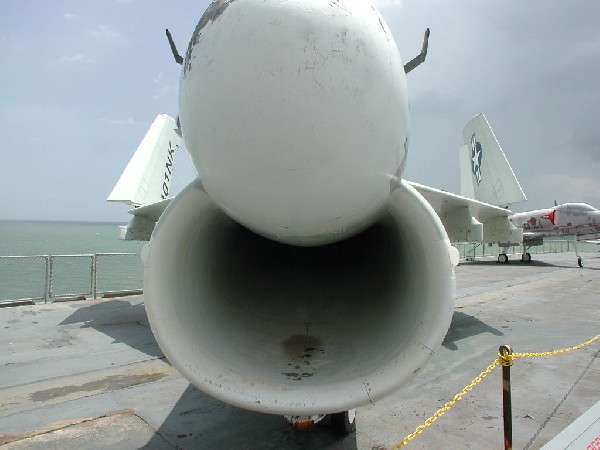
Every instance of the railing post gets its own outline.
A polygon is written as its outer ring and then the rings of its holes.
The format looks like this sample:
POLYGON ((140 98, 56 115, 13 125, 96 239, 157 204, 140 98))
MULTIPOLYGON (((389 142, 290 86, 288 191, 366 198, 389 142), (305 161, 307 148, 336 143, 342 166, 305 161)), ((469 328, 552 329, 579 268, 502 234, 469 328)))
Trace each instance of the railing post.
POLYGON ((53 295, 53 261, 54 259, 52 255, 49 255, 48 258, 49 263, 48 266, 48 271, 49 275, 48 280, 48 286, 47 295, 49 301, 53 295))
POLYGON ((47 302, 49 298, 50 286, 50 256, 48 255, 44 255, 45 263, 45 274, 44 295, 44 303, 48 303, 47 302))
POLYGON ((499 349, 499 353, 502 366, 503 405, 504 437, 504 450, 512 450, 512 415, 511 394, 510 371, 510 367, 512 364, 512 349, 507 345, 502 345, 499 349))
POLYGON ((97 255, 95 252, 92 256, 92 269, 91 267, 92 274, 91 272, 92 280, 92 295, 95 300, 97 297, 97 255))

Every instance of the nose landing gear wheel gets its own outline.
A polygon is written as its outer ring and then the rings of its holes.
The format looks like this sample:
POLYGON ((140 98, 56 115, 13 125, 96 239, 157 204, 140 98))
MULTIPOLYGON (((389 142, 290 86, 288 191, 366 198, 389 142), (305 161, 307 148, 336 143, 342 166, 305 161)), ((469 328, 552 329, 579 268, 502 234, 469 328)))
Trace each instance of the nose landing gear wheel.
POLYGON ((582 268, 584 267, 583 262, 583 261, 582 257, 578 257, 578 265, 581 269, 582 268))
POLYGON ((498 257, 498 262, 501 263, 508 263, 508 257, 505 253, 501 253, 498 257))
POLYGON ((526 262, 527 263, 531 262, 531 257, 530 253, 526 252, 522 254, 522 259, 521 257, 522 262, 526 262))

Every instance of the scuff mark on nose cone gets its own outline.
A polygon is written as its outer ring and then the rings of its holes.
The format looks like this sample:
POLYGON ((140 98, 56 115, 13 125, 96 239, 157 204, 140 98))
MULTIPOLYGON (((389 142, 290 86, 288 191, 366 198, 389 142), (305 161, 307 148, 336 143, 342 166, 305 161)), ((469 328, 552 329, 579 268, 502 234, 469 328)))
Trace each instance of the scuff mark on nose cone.
POLYGON ((194 47, 200 40, 201 32, 209 22, 212 23, 221 16, 231 3, 235 2, 237 0, 213 0, 200 19, 190 40, 186 53, 184 65, 184 76, 192 69, 191 54, 194 47))

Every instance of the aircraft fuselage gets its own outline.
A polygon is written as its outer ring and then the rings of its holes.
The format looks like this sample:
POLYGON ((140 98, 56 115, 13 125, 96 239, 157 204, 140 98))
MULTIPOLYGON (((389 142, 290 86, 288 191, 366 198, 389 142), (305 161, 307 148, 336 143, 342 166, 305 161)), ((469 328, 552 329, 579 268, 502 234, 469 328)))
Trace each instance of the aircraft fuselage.
POLYGON ((542 236, 557 236, 572 235, 582 238, 600 234, 600 211, 587 204, 581 203, 566 203, 552 208, 537 210, 514 214, 508 219, 517 227, 523 228, 524 232, 531 235, 538 234, 542 236))

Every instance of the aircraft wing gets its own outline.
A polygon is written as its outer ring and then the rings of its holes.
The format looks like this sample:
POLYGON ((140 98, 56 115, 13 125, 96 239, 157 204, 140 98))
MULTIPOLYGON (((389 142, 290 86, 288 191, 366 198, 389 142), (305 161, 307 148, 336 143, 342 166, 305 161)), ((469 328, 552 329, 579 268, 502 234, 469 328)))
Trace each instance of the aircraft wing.
POLYGON ((439 216, 451 241, 456 242, 493 242, 521 244, 523 237, 523 231, 513 226, 508 219, 512 212, 506 209, 465 197, 413 182, 409 182, 428 202, 439 216))
POLYGON ((172 197, 151 204, 135 208, 128 211, 131 214, 135 216, 144 216, 155 221, 159 221, 158 220, 172 199, 172 197))
POLYGON ((513 213, 510 210, 448 192, 413 182, 409 182, 430 204, 439 215, 445 215, 460 207, 468 207, 474 216, 479 220, 486 221, 498 216, 507 217, 513 213))

